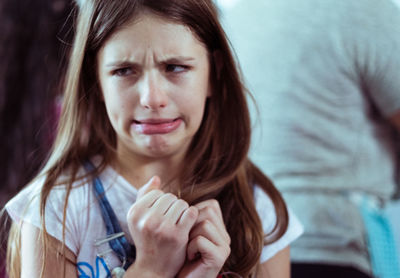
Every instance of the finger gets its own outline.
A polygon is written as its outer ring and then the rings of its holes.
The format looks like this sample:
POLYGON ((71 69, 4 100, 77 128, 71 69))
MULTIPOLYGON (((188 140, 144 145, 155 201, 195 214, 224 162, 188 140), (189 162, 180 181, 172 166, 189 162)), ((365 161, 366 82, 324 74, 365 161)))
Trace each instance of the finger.
POLYGON ((191 261, 198 258, 199 254, 204 261, 212 260, 213 256, 211 255, 216 252, 217 248, 217 246, 209 240, 206 238, 202 236, 198 236, 190 241, 187 248, 187 257, 189 261, 191 261))
POLYGON ((164 194, 164 192, 156 188, 159 188, 161 183, 160 179, 158 176, 154 176, 144 185, 139 189, 136 202, 132 206, 140 210, 150 208, 158 198, 164 194))
POLYGON ((165 193, 157 199, 151 207, 153 212, 155 212, 158 214, 164 215, 173 204, 178 198, 174 195, 170 193, 165 193))
POLYGON ((218 229, 222 231, 226 231, 226 229, 224 221, 222 217, 222 213, 218 203, 216 200, 210 200, 203 202, 196 205, 196 206, 199 210, 199 215, 197 220, 196 225, 201 223, 206 220, 210 221, 215 225, 216 225, 218 229))
POLYGON ((199 236, 205 237, 216 245, 219 246, 230 245, 230 238, 228 234, 225 229, 221 230, 216 226, 212 223, 210 221, 206 220, 194 226, 194 227, 190 233, 189 237, 190 239, 191 240, 199 236))
POLYGON ((165 214, 165 216, 169 218, 176 224, 181 217, 185 210, 189 208, 189 207, 188 203, 181 199, 178 199, 171 205, 165 214))
POLYGON ((142 197, 151 191, 157 189, 159 190, 161 187, 161 181, 159 177, 157 176, 153 176, 149 181, 138 190, 137 196, 137 200, 141 199, 142 197))
POLYGON ((221 209, 218 201, 214 199, 210 199, 199 203, 195 205, 199 210, 207 209, 212 210, 209 212, 213 212, 213 214, 217 215, 222 221, 223 219, 223 217, 221 209))
POLYGON ((188 230, 192 229, 192 228, 196 222, 196 220, 198 216, 198 210, 196 207, 192 206, 189 207, 189 208, 184 211, 179 219, 178 218, 177 225, 183 229, 188 230))
POLYGON ((202 236, 198 236, 189 242, 187 249, 187 257, 190 262, 197 259, 201 259, 202 263, 209 266, 213 266, 220 270, 224 264, 229 255, 231 251, 230 247, 228 245, 221 247, 216 246, 213 242, 202 236))
POLYGON ((199 215, 196 222, 195 227, 205 225, 204 223, 211 223, 215 228, 220 236, 225 240, 230 243, 230 237, 228 232, 227 232, 225 224, 222 219, 221 219, 217 216, 214 214, 212 214, 205 212, 205 209, 203 209, 199 211, 199 215))
POLYGON ((133 204, 132 205, 128 211, 127 215, 128 223, 135 221, 134 219, 138 220, 138 218, 143 216, 155 202, 157 199, 161 197, 164 193, 163 191, 159 190, 152 190, 144 195, 133 204))
POLYGON ((217 213, 211 208, 209 207, 204 207, 206 208, 199 209, 199 214, 196 224, 198 224, 206 220, 210 221, 214 224, 221 227, 225 227, 224 226, 223 218, 222 220, 217 213))

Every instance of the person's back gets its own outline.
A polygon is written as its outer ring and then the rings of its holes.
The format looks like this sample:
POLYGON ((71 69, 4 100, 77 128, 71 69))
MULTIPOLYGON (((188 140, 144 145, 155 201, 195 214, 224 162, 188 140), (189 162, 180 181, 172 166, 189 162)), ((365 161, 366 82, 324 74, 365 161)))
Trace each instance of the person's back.
POLYGON ((225 20, 248 82, 261 111, 259 120, 256 124, 258 131, 253 138, 252 158, 269 175, 299 216, 305 227, 305 234, 291 246, 293 262, 320 263, 355 267, 366 273, 371 273, 362 220, 356 204, 350 201, 349 193, 366 193, 381 200, 389 200, 395 189, 395 139, 392 126, 387 119, 400 110, 400 54, 400 9, 393 1, 357 0, 343 0, 265 1, 247 0, 241 2, 225 13, 225 20))

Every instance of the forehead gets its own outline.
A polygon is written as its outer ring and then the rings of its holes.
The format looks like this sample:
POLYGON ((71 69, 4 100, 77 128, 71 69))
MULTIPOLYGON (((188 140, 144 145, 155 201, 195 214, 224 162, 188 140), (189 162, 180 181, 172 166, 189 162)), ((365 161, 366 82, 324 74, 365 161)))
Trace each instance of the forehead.
POLYGON ((114 32, 104 44, 100 52, 106 52, 107 56, 118 52, 118 55, 130 55, 133 53, 140 53, 144 51, 150 50, 160 55, 180 55, 184 54, 191 55, 207 55, 207 50, 203 43, 198 40, 196 36, 189 27, 164 18, 149 12, 142 12, 139 16, 114 32))

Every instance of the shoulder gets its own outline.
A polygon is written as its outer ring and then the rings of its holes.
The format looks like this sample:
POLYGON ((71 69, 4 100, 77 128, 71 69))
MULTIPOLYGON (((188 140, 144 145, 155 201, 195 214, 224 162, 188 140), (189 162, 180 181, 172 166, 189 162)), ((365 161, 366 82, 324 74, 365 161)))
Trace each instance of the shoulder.
MULTIPOLYGON (((88 195, 89 191, 90 183, 88 179, 77 179, 69 185, 69 176, 63 175, 58 178, 55 184, 46 185, 47 179, 47 175, 42 175, 36 178, 7 203, 6 207, 8 211, 14 209, 17 211, 21 211, 24 209, 32 209, 40 204, 42 198, 46 197, 46 204, 45 208, 46 212, 54 206, 64 205, 66 199, 68 194, 68 200, 73 200, 76 198, 82 199, 83 197, 88 195)), ((82 177, 82 173, 78 173, 78 177, 82 177)), ((17 216, 14 220, 18 220, 17 216)), ((27 210, 26 213, 30 213, 27 210)))
POLYGON ((42 229, 42 218, 44 221, 48 234, 60 241, 63 241, 64 228, 67 231, 65 241, 68 248, 75 252, 77 251, 78 245, 77 239, 82 226, 87 220, 89 214, 84 212, 88 206, 88 202, 93 199, 88 180, 82 180, 72 183, 69 190, 66 182, 68 177, 62 175, 59 179, 59 184, 50 186, 50 188, 45 188, 46 180, 46 176, 42 176, 37 178, 7 203, 5 208, 14 222, 19 223, 27 223, 39 229, 42 229), (45 192, 48 192, 46 202, 42 200, 45 192), (42 213, 42 206, 44 209, 44 217, 42 213))
MULTIPOLYGON (((283 236, 279 239, 273 243, 267 245, 263 248, 260 260, 261 262, 265 262, 271 258, 280 251, 287 247, 303 233, 303 227, 302 225, 294 213, 288 207, 289 217, 289 224, 287 229, 283 236)), ((270 233, 273 229, 277 221, 275 209, 273 203, 271 199, 259 186, 254 186, 254 197, 256 209, 261 220, 264 232, 266 234, 270 233)))
POLYGON ((9 201, 8 202, 5 207, 7 211, 11 217, 15 222, 20 222, 22 216, 28 214, 33 214, 30 216, 38 215, 39 211, 40 198, 43 186, 47 177, 42 176, 38 177, 34 180, 9 201), (35 212, 30 213, 30 210, 34 209, 35 208, 35 212))

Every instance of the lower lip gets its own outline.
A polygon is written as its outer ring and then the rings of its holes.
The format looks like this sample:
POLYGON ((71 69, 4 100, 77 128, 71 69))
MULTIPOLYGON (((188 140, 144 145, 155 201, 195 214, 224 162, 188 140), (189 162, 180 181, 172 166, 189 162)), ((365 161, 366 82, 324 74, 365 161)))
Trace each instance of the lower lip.
POLYGON ((181 119, 177 119, 173 121, 165 123, 135 123, 132 125, 135 131, 139 133, 148 135, 159 134, 165 134, 170 133, 174 131, 181 125, 182 121, 181 119))

